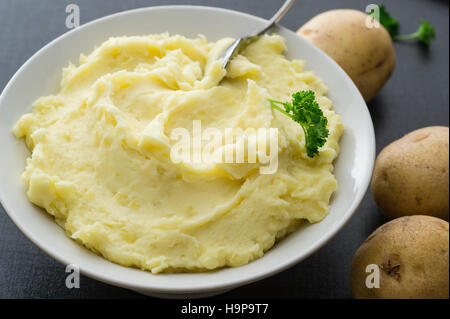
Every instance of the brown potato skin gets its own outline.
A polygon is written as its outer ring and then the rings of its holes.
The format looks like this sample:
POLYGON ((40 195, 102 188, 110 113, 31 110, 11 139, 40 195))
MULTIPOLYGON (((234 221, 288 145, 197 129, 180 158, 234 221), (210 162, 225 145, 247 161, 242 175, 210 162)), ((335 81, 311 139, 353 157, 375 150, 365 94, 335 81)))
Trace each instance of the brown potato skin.
POLYGON ((367 14, 356 10, 340 9, 342 10, 333 10, 322 13, 314 17, 302 26, 297 32, 325 52, 339 64, 354 82, 360 91, 366 102, 371 100, 380 90, 393 72, 396 60, 395 51, 392 43, 392 39, 384 27, 374 28, 368 28, 366 25, 367 14))
POLYGON ((353 297, 360 299, 449 299, 449 223, 438 218, 427 216, 406 216, 391 221, 381 226, 367 238, 354 255, 350 271, 350 284, 353 297), (380 270, 380 288, 367 288, 365 282, 368 275, 365 268, 370 264, 377 264, 380 270))
POLYGON ((383 149, 376 159, 371 185, 372 196, 386 217, 391 219, 408 215, 426 215, 438 217, 448 221, 449 217, 449 128, 435 126, 416 130, 393 142, 383 149))

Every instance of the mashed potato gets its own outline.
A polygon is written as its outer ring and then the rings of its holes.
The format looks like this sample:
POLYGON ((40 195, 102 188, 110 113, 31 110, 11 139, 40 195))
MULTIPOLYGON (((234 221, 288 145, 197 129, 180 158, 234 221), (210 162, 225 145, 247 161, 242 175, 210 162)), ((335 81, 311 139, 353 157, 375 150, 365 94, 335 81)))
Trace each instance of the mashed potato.
POLYGON ((328 214, 330 197, 337 187, 332 164, 338 153, 339 141, 343 128, 340 116, 333 111, 323 82, 310 71, 304 71, 304 61, 289 61, 284 56, 285 46, 283 38, 277 35, 263 36, 232 60, 226 73, 220 66, 217 56, 233 40, 228 38, 212 43, 202 36, 191 40, 178 35, 155 35, 111 38, 87 56, 81 56, 79 66, 69 65, 64 71, 59 93, 39 98, 34 104, 32 112, 23 116, 12 130, 17 138, 25 137, 27 145, 32 152, 22 178, 28 189, 27 196, 31 202, 45 209, 66 231, 68 236, 108 259, 121 265, 138 267, 156 273, 166 271, 203 271, 225 266, 240 266, 260 257, 281 237, 297 228, 301 221, 320 222, 328 214), (278 128, 278 168, 274 174, 261 174, 258 169, 263 163, 219 163, 211 165, 174 163, 168 155, 175 142, 170 137, 172 130, 180 127, 192 130, 194 120, 200 120, 204 128, 278 128), (328 119, 329 137, 319 156, 310 158, 306 155, 303 132, 300 125, 281 113, 271 109, 268 98, 286 101, 298 90, 314 90, 319 105, 328 119))

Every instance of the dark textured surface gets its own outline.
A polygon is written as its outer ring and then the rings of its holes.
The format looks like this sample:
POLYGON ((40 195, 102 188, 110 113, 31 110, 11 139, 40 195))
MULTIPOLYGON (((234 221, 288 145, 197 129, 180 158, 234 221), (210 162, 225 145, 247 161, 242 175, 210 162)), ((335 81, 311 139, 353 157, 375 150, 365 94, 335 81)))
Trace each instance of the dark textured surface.
MULTIPOLYGON (((401 22, 402 32, 406 33, 417 28, 419 18, 424 18, 436 25, 437 37, 428 51, 414 44, 396 43, 397 63, 395 72, 383 90, 369 106, 375 126, 378 152, 388 143, 414 129, 432 125, 448 125, 449 111, 449 20, 448 1, 428 0, 383 0, 388 8, 401 22)), ((96 0, 73 0, 69 1, 55 0, 0 0, 0 90, 4 87, 15 72, 28 58, 48 42, 65 32, 66 4, 77 3, 81 11, 81 24, 120 11, 139 7, 170 4, 186 4, 216 6, 242 11, 269 19, 284 0, 216 0, 212 1, 96 0)), ((349 268, 353 254, 365 238, 377 227, 386 221, 368 193, 359 209, 344 229, 322 249, 298 265, 273 277, 231 291, 216 298, 350 298, 348 282, 349 268)), ((127 290, 110 286, 85 277, 81 277, 81 288, 68 290, 65 286, 65 268, 48 256, 26 239, 12 223, 0 206, 0 298, 143 298, 143 296, 127 290)), ((326 10, 338 8, 351 8, 363 10, 370 1, 298 0, 282 21, 282 25, 295 30, 314 15, 326 10)), ((3 152, 0 156, 9 156, 3 152)))

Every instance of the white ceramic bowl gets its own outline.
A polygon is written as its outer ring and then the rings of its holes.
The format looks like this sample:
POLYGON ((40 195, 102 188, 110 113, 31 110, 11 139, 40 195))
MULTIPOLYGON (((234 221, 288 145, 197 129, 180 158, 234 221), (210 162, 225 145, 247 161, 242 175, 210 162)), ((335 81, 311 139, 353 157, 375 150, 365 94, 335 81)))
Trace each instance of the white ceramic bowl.
POLYGON ((17 141, 10 130, 21 115, 31 110, 31 104, 37 97, 57 92, 62 70, 71 61, 76 64, 80 53, 88 53, 111 36, 138 35, 167 32, 192 37, 203 34, 211 41, 227 36, 238 37, 261 28, 268 21, 243 13, 215 8, 191 6, 164 6, 134 10, 108 16, 87 24, 63 35, 47 45, 28 60, 17 72, 7 85, 0 98, 0 143, 2 150, 0 161, 0 198, 4 208, 18 228, 34 243, 61 263, 78 265, 83 274, 106 283, 134 290, 149 295, 167 297, 191 297, 213 295, 270 276, 298 263, 317 250, 333 237, 352 216, 366 192, 373 168, 375 152, 375 140, 372 122, 365 103, 352 81, 336 63, 320 50, 291 31, 281 27, 274 30, 286 39, 288 58, 306 59, 306 68, 314 71, 326 84, 335 109, 343 118, 345 129, 341 142, 341 152, 335 164, 335 172, 340 188, 333 196, 329 215, 319 223, 306 226, 279 242, 261 258, 245 266, 202 273, 162 274, 154 275, 148 272, 115 264, 91 252, 67 237, 64 232, 47 213, 29 203, 20 179, 28 152, 23 141, 17 141))

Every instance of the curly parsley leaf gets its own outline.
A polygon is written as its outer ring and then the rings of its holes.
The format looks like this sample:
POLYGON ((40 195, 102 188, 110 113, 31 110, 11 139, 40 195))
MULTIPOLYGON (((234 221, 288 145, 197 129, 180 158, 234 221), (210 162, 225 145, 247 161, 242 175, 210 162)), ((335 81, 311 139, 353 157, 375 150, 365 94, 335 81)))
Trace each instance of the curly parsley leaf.
MULTIPOLYGON (((400 25, 398 21, 390 15, 390 14, 386 9, 386 7, 382 4, 378 6, 379 8, 379 23, 385 27, 385 28, 391 36, 392 37, 394 37, 398 35, 400 25)), ((373 17, 375 17, 375 10, 372 10, 370 14, 369 15, 373 17)))
POLYGON ((327 128, 328 121, 326 117, 315 100, 315 93, 312 91, 300 91, 293 94, 291 102, 285 102, 269 99, 272 107, 277 110, 288 116, 296 122, 300 124, 304 132, 305 138, 305 144, 307 155, 311 158, 319 154, 318 148, 325 144, 326 140, 329 135, 329 132, 327 128))

